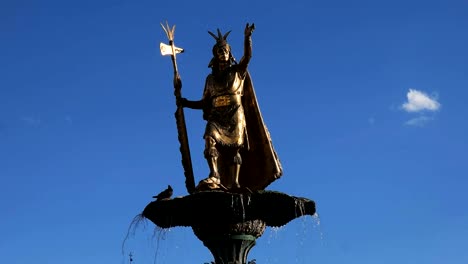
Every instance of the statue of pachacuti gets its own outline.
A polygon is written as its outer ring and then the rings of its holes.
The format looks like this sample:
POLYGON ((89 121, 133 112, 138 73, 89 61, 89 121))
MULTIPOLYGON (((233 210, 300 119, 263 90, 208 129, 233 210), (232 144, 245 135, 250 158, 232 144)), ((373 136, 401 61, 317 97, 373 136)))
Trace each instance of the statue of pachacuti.
MULTIPOLYGON (((211 32, 208 33, 215 38, 216 42, 212 49, 213 57, 208 65, 213 71, 207 76, 202 99, 198 101, 190 101, 184 98, 179 98, 177 105, 194 109, 203 109, 203 116, 207 123, 204 135, 205 143, 204 155, 207 160, 210 170, 209 177, 201 181, 197 187, 198 190, 205 190, 222 188, 233 189, 245 188, 251 190, 261 190, 283 174, 281 165, 271 142, 270 136, 264 123, 258 106, 251 79, 247 68, 252 55, 252 43, 251 36, 255 26, 247 24, 244 33, 244 54, 238 64, 231 53, 231 46, 226 42, 230 31, 223 35, 218 28, 216 35, 211 32)), ((176 82, 180 82, 179 78, 176 82)))

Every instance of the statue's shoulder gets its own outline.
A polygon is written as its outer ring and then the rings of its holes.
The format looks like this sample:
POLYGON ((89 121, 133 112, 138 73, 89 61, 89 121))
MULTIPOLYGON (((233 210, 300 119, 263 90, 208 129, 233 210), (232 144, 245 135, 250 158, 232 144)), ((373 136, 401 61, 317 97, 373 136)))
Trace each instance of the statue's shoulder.
POLYGON ((210 74, 208 74, 205 81, 205 85, 208 85, 212 83, 213 81, 213 76, 210 72, 210 74))
POLYGON ((246 76, 247 72, 247 68, 245 67, 243 67, 238 64, 231 66, 231 71, 236 73, 239 77, 240 78, 244 79, 246 76))

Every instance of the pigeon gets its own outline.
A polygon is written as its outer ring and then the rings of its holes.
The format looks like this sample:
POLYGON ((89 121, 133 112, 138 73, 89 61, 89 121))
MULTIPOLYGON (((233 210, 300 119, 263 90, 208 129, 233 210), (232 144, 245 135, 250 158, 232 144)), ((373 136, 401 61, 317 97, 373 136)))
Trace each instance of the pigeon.
POLYGON ((168 188, 157 195, 152 197, 157 199, 156 200, 156 201, 168 199, 172 196, 173 192, 173 190, 171 186, 169 185, 168 184, 168 188))

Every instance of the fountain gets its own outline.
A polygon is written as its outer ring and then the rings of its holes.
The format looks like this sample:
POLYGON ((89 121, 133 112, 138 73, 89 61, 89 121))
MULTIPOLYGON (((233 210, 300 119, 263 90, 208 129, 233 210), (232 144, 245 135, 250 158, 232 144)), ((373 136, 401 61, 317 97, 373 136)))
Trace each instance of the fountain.
POLYGON ((168 228, 180 226, 191 227, 194 233, 212 253, 215 264, 247 264, 248 253, 255 244, 256 239, 264 233, 266 226, 279 227, 285 225, 292 220, 302 216, 315 214, 315 203, 307 198, 291 196, 281 192, 264 190, 268 185, 282 175, 282 168, 259 109, 250 75, 246 69, 251 56, 251 36, 255 26, 247 24, 245 30, 244 57, 237 63, 232 56, 227 39, 229 32, 223 35, 218 28, 217 35, 209 32, 216 40, 210 65, 213 71, 208 77, 203 99, 199 101, 189 101, 181 96, 182 83, 177 69, 176 54, 184 51, 174 45, 174 28, 166 24, 163 28, 169 39, 169 45, 161 44, 162 55, 171 55, 174 68, 174 82, 177 110, 175 114, 179 136, 180 147, 188 195, 171 199, 172 190, 170 187, 159 195, 155 196, 156 200, 148 204, 141 214, 160 228, 168 228), (204 154, 210 168, 210 175, 195 186, 184 116, 183 107, 203 109, 207 127, 205 134, 206 148, 204 154))

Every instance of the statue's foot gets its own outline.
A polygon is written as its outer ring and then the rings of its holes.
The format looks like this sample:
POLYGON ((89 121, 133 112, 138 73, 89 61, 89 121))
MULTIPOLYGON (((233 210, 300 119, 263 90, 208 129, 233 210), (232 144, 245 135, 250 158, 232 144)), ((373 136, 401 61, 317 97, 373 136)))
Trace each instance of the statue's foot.
POLYGON ((211 190, 222 189, 226 190, 226 189, 221 183, 219 178, 210 176, 210 177, 207 178, 203 180, 201 180, 196 188, 199 191, 204 191, 211 190))
POLYGON ((220 180, 219 177, 209 176, 209 177, 201 181, 202 182, 209 184, 214 184, 218 185, 220 184, 220 180))

